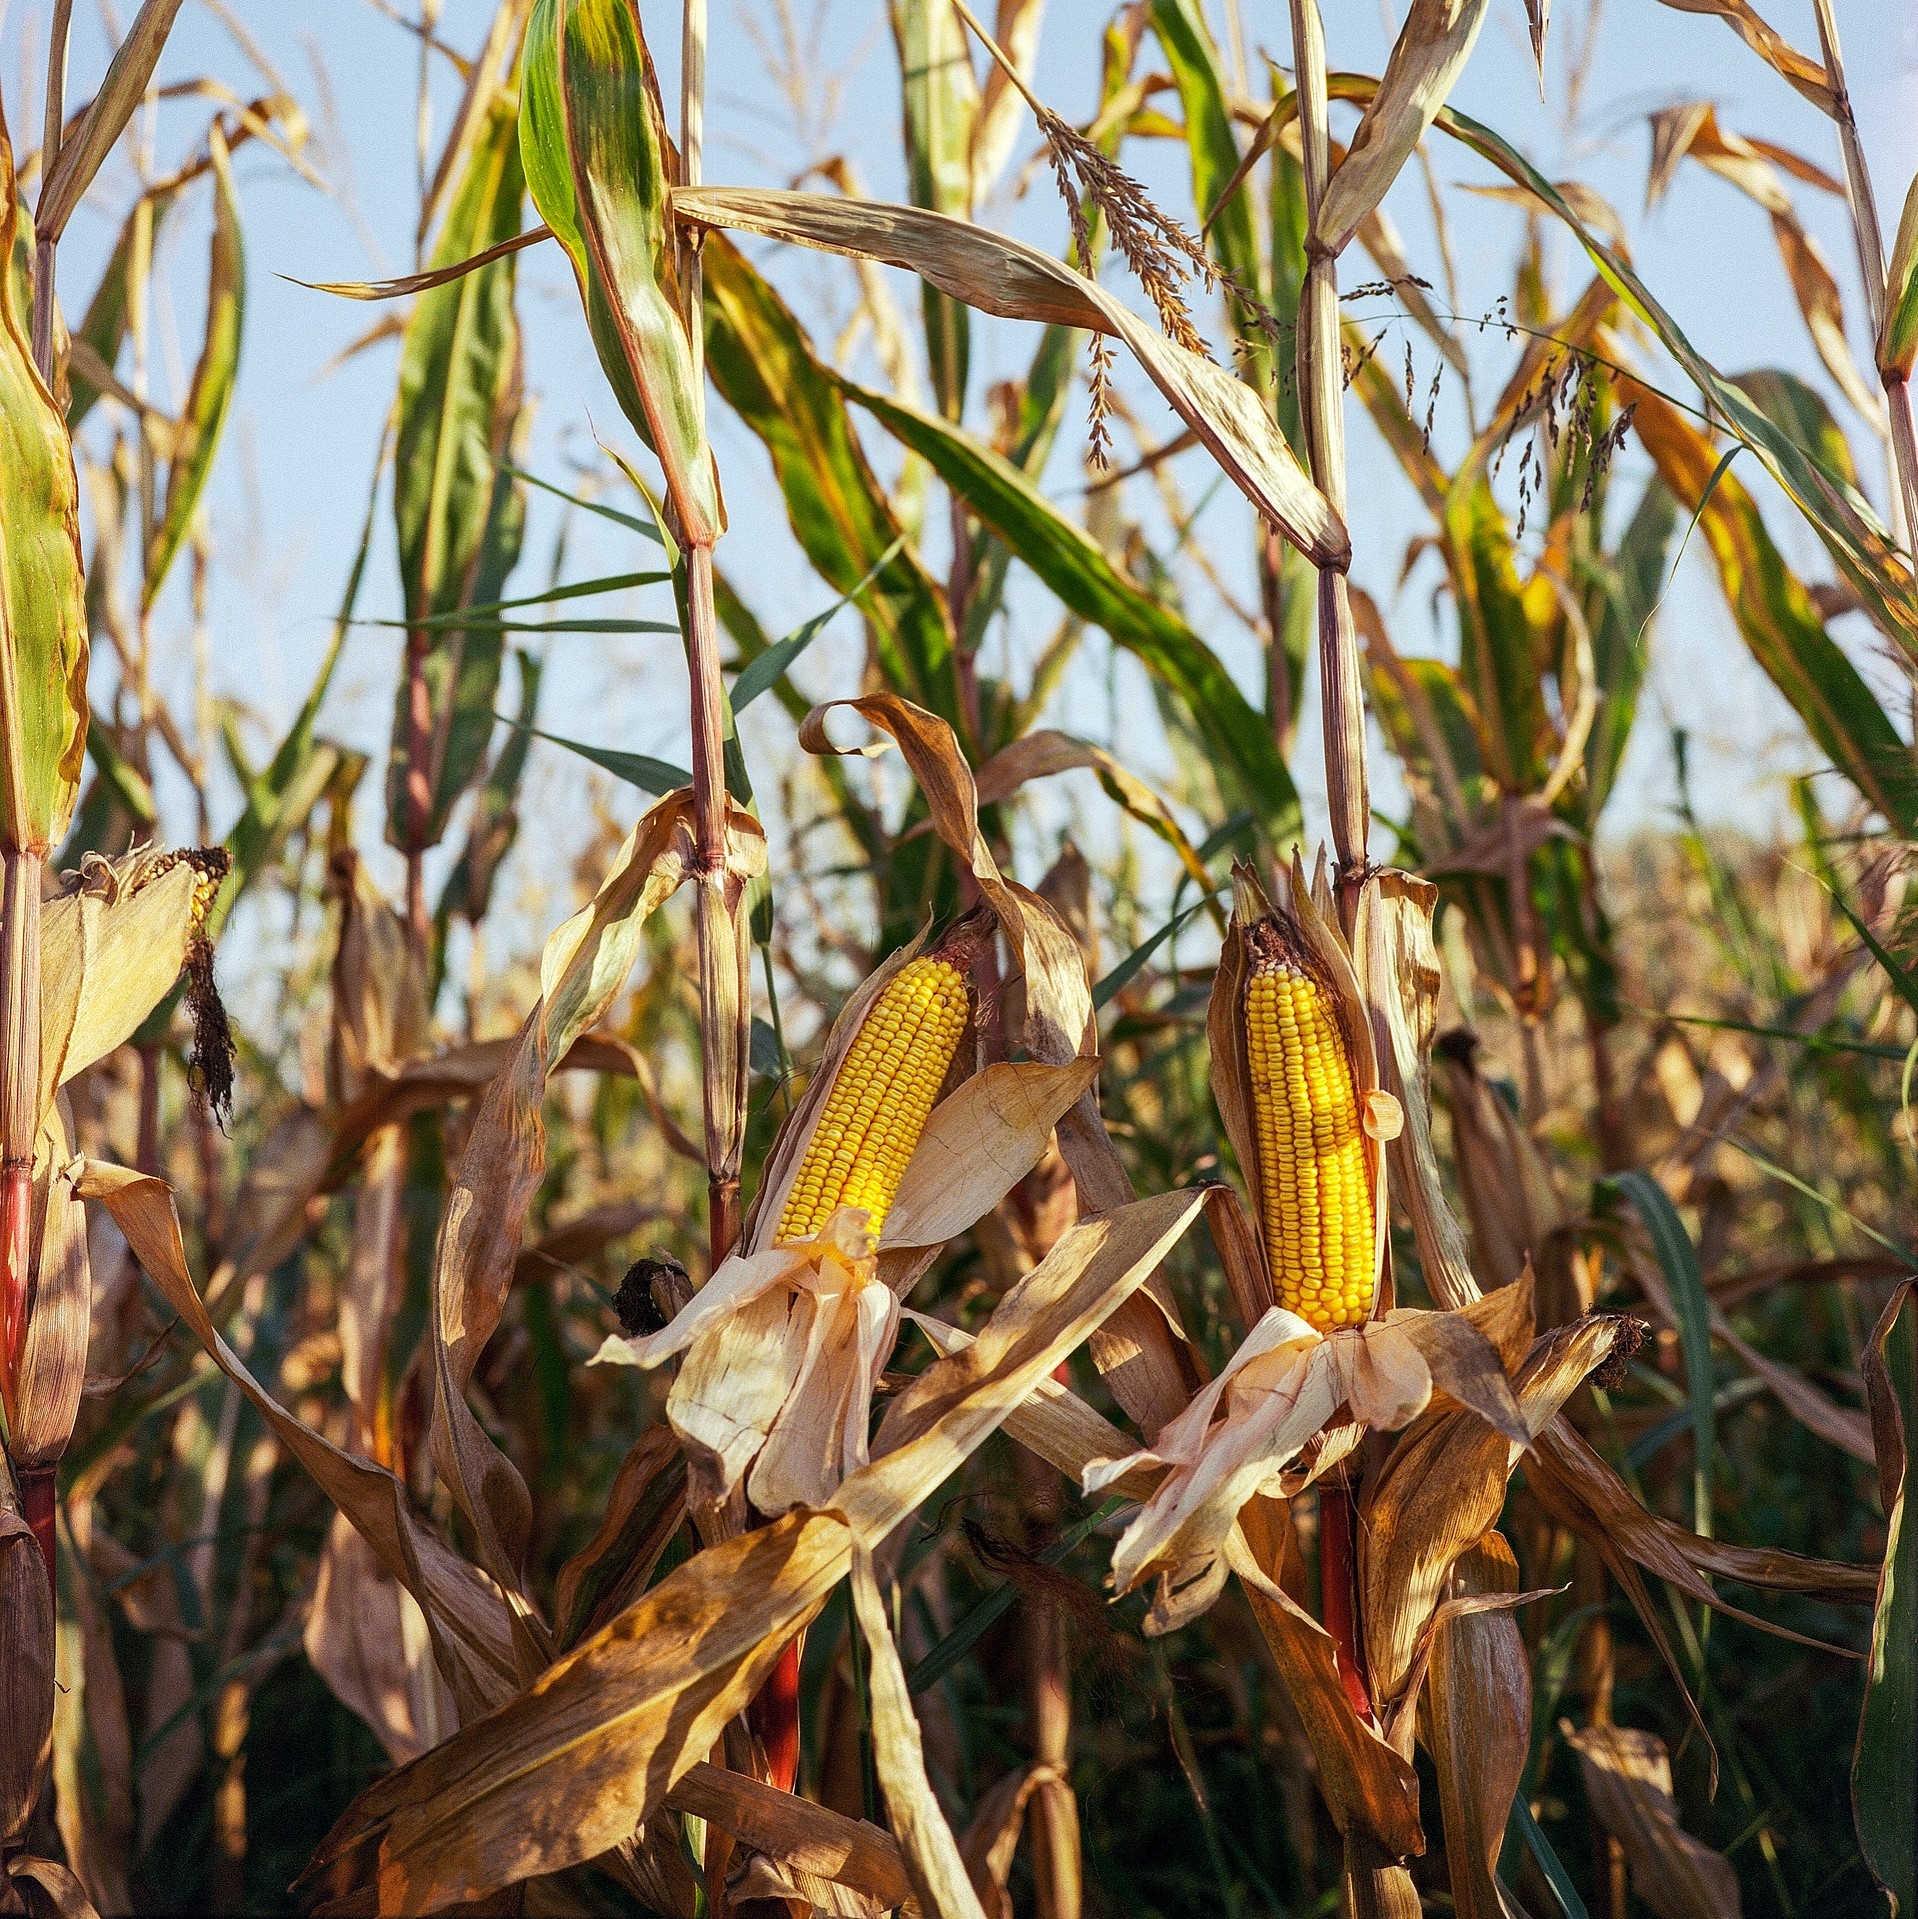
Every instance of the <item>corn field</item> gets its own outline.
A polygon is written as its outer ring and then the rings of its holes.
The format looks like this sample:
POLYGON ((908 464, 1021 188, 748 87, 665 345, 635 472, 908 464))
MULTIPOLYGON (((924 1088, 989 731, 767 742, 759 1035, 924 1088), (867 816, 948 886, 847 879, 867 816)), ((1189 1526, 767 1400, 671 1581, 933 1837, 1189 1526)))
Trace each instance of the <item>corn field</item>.
POLYGON ((11 0, 0 30, 0 1912, 1253 1918, 1810 1919, 1918 1914, 1918 862, 1917 178, 1861 102, 1912 93, 1918 38, 1896 0, 1123 0, 138 0, 11 0))

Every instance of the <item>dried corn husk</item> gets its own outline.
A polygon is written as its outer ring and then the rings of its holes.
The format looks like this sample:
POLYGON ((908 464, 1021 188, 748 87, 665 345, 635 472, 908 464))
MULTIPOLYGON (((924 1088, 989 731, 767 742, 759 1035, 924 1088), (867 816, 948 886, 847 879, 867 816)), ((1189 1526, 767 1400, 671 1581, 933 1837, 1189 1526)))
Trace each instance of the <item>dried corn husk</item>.
POLYGON ((874 1462, 843 1481, 828 1513, 798 1511, 701 1552, 499 1710, 361 1794, 319 1851, 305 1883, 323 1910, 362 1910, 374 1892, 385 1909, 432 1911, 601 1854, 631 1834, 681 1775, 711 1752, 725 1724, 755 1695, 781 1651, 850 1568, 855 1543, 875 1548, 1141 1283, 1201 1210, 1201 1193, 1179 1193, 1146 1199, 1071 1229, 1048 1257, 1004 1297, 972 1346, 934 1365, 893 1402, 874 1442, 874 1462))
POLYGON ((1562 1722, 1560 1730, 1579 1758, 1586 1789, 1600 1821, 1623 1848, 1636 1890, 1661 1919, 1738 1919, 1742 1910, 1737 1874, 1724 1856, 1682 1830, 1677 1820, 1669 1758, 1663 1741, 1648 1731, 1608 1724, 1576 1729, 1562 1722))
MULTIPOLYGON (((686 1354, 667 1401, 667 1416, 689 1451, 696 1501, 716 1504, 742 1483, 763 1514, 825 1504, 842 1477, 866 1463, 871 1399, 897 1336, 900 1303, 872 1246, 864 1210, 844 1206, 810 1241, 768 1244, 823 1107, 825 1093, 867 1011, 917 946, 880 968, 837 1021, 820 1070, 778 1146, 746 1233, 747 1251, 728 1259, 666 1328, 642 1338, 608 1337, 595 1362, 650 1366, 686 1354)), ((1096 1078, 1097 1060, 995 1065, 963 1082, 932 1114, 903 1177, 880 1239, 880 1249, 938 1246, 988 1212, 1044 1152, 1055 1123, 1096 1078)))

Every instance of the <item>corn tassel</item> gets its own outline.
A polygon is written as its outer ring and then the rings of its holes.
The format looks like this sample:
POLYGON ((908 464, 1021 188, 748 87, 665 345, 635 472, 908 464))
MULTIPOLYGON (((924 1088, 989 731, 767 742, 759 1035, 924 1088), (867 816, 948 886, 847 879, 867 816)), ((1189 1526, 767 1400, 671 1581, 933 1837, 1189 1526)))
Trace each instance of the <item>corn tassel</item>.
POLYGON ((1331 989, 1297 938, 1276 917, 1258 921, 1246 934, 1251 967, 1245 988, 1244 1017, 1258 1151, 1259 1211, 1278 1302, 1322 1331, 1362 1323, 1371 1309, 1375 1277, 1374 1203, 1349 1048, 1331 989))
POLYGON ((815 1235, 840 1205, 864 1208, 876 1240, 966 1028, 970 1009, 968 978, 950 959, 925 954, 905 965, 870 1007, 840 1065, 782 1212, 776 1243, 815 1235))

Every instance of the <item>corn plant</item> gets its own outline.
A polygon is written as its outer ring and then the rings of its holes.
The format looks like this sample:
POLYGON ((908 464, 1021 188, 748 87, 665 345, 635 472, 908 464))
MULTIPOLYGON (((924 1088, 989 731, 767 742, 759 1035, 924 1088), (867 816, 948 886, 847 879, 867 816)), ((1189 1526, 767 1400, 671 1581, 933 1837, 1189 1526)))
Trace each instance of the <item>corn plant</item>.
MULTIPOLYGON (((1097 41, 1096 106, 1075 126, 1043 97, 1038 0, 889 7, 906 202, 871 199, 843 159, 786 186, 710 184, 705 0, 504 0, 455 56, 424 8, 420 126, 435 59, 458 74, 436 158, 422 133, 413 273, 309 296, 400 303, 392 412, 329 647, 291 728, 256 762, 238 709, 182 721, 154 690, 168 581, 199 610, 220 551, 207 483, 221 455, 245 334, 244 209, 231 155, 245 141, 316 181, 301 109, 241 35, 264 92, 209 117, 163 172, 146 103, 179 0, 146 0, 85 110, 64 103, 69 8, 55 7, 38 194, 9 153, 0 234, 0 1634, 7 1646, 0 1905, 320 1911, 1904 1911, 1913 1901, 1910 743, 1828 628, 1860 612, 1908 662, 1917 632, 1907 541, 1830 408, 1783 372, 1728 379, 1678 330, 1589 194, 1447 103, 1489 18, 1483 0, 1413 1, 1377 78, 1335 64, 1348 22, 1291 0, 1285 68, 1250 98, 1244 22, 1189 0, 1125 9, 1097 41), (1846 786, 1798 792, 1798 834, 1775 847, 1674 827, 1615 846, 1613 803, 1677 550, 1696 536, 1740 639, 1846 786), (1440 142, 1471 154, 1532 222, 1495 345, 1505 384, 1462 444, 1354 316, 1359 299, 1461 381, 1486 362, 1414 270, 1387 196, 1440 142), (572 736, 509 633, 667 626, 683 643, 689 768, 572 736), (520 254, 557 240, 602 377, 643 452, 565 476, 533 436, 520 254), (529 763, 546 742, 598 766, 605 828, 528 954, 502 954, 529 763), (1377 430, 1432 522, 1458 662, 1402 656, 1347 431, 1377 430), (202 346, 177 418, 152 405, 153 233, 183 195, 211 204, 202 346), (211 980, 235 902, 284 901, 300 936, 282 995, 311 1025, 236 1049, 211 980), (1149 687, 1172 771, 1136 771, 1137 730, 1065 729, 1059 688, 1108 641, 1149 687), (61 318, 58 242, 124 138, 139 191, 77 327, 61 318), (374 820, 368 766, 323 725, 349 632, 386 640, 394 701, 374 820), (879 379, 814 341, 774 248, 806 248, 855 286, 879 379), (767 625, 747 519, 782 507, 817 601, 790 631, 767 625), (616 572, 528 583, 533 502, 626 548, 616 572), (1056 194, 1056 250, 987 217, 1023 146, 1056 194), (1321 699, 1328 848, 1308 843, 1294 769, 1310 685, 1321 699), (773 492, 727 499, 708 410, 723 407, 768 456, 773 492), (1403 767, 1411 809, 1375 864, 1370 725, 1403 767), (1042 782, 1091 773, 1100 809, 1052 844, 1031 801, 1042 782), (1181 585, 1200 577, 1257 647, 1248 694, 1181 585), (1058 624, 1019 669, 989 643, 1036 583, 1058 624), (1175 139, 1191 205, 1168 210, 1132 169, 1138 142, 1175 139), (203 851, 157 834, 156 772, 184 773, 203 851), (1765 515, 1798 513, 1838 579, 1798 580, 1765 515), (657 590, 671 622, 582 620, 573 602, 657 590), (1050 478, 1082 391, 1087 460, 1076 511, 1050 478), (385 484, 397 616, 365 613, 385 484), (1574 240, 1589 285, 1547 284, 1539 221, 1574 240), (831 619, 858 624, 850 681, 806 656, 831 619), (973 376, 989 323, 1025 374, 988 396, 973 376), (766 693, 783 709, 777 762, 738 721, 766 693), (663 96, 648 36, 677 32, 680 93, 663 96)), ((1824 0, 1817 59, 1726 12, 1754 53, 1833 119, 1838 173, 1689 105, 1654 122, 1653 191, 1711 167, 1771 218, 1813 353, 1914 496, 1909 409, 1917 197, 1887 253, 1824 0), (1857 234, 1869 369, 1785 181, 1844 198, 1857 234)))

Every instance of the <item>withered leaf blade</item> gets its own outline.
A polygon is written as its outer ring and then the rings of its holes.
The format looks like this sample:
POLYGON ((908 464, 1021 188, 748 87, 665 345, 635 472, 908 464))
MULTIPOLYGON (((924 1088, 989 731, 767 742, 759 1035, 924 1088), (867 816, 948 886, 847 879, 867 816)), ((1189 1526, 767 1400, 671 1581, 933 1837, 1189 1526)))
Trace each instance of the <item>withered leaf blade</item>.
POLYGON ((1046 1259, 1003 1298, 972 1345, 927 1369, 893 1404, 874 1441, 875 1460, 842 1482, 830 1513, 799 1511, 698 1553, 521 1693, 432 1752, 372 1786, 347 1809, 310 1865, 304 1882, 323 1910, 361 1910, 371 1887, 384 1907, 431 1912, 610 1851, 643 1823, 678 1778, 709 1754, 727 1723, 754 1697, 783 1650, 850 1568, 855 1542, 877 1548, 1149 1273, 1201 1209, 1202 1193, 1151 1197, 1070 1229, 1046 1259))
POLYGON ((701 1762, 690 1767, 666 1796, 667 1807, 717 1824, 737 1840, 784 1865, 866 1896, 884 1910, 896 1909, 912 1892, 894 1836, 864 1820, 854 1820, 750 1777, 701 1762))
POLYGON ((927 1778, 921 1736, 869 1551, 856 1550, 852 1570, 852 1602, 869 1661, 872 1732, 877 1771, 905 1868, 923 1911, 940 1919, 986 1919, 959 1847, 927 1778))
POLYGON ((0 1846, 10 1853, 21 1841, 31 1818, 50 1756, 54 1699, 55 1623, 52 1597, 38 1540, 17 1506, 10 1471, 0 1461, 0 1846))
MULTIPOLYGON (((1435 1406, 1404 1436, 1365 1500, 1361 1558, 1366 1644, 1375 1697, 1385 1711, 1397 1704, 1453 1564, 1494 1526, 1521 1448, 1474 1414, 1435 1406)), ((1621 1325, 1615 1318, 1595 1316, 1543 1336, 1520 1372, 1515 1390, 1529 1428, 1541 1430, 1582 1382, 1610 1354, 1621 1325)))
POLYGON ((1165 397, 1252 503, 1316 564, 1342 566, 1350 560, 1350 538, 1332 503, 1314 485, 1250 388, 1216 364, 1167 339, 1093 281, 1036 249, 968 222, 921 208, 748 188, 677 188, 671 196, 674 216, 691 224, 737 229, 906 268, 971 306, 1000 316, 1082 328, 1121 337, 1165 397))
MULTIPOLYGON (((1495 1609, 1451 1617, 1435 1631, 1427 1681, 1431 1747, 1437 1776, 1453 1898, 1461 1919, 1507 1919, 1496 1879, 1498 1854, 1527 1759, 1531 1727, 1530 1659, 1511 1610, 1495 1609)), ((1452 1570, 1451 1592, 1516 1595, 1519 1589, 1517 1562, 1503 1536, 1494 1530, 1461 1556, 1452 1570)))
POLYGON ((464 1715, 471 1716, 509 1695, 526 1677, 521 1670, 511 1605, 501 1590, 452 1551, 414 1517, 410 1493, 390 1472, 327 1441, 279 1406, 215 1329, 188 1271, 172 1190, 163 1181, 91 1160, 76 1187, 82 1198, 105 1204, 140 1263, 214 1360, 255 1406, 280 1440, 363 1535, 388 1571, 412 1592, 433 1631, 435 1657, 464 1715))
POLYGON ((1366 108, 1343 159, 1332 174, 1317 213, 1314 237, 1334 255, 1342 252, 1366 216, 1379 206, 1397 175, 1439 113, 1468 58, 1488 9, 1486 0, 1414 0, 1390 53, 1377 93, 1366 108))
POLYGON ((1585 1786, 1600 1821, 1623 1848, 1636 1889, 1661 1919, 1739 1919, 1742 1909, 1737 1875, 1726 1858, 1683 1830, 1677 1819, 1669 1760, 1663 1741, 1648 1731, 1614 1725, 1595 1725, 1576 1730, 1565 1724, 1560 1728, 1579 1758, 1585 1786))
POLYGON ((1852 1771, 1852 1797, 1861 1846, 1871 1872, 1901 1913, 1918 1908, 1918 1524, 1913 1518, 1912 1493, 1918 1474, 1918 1282, 1907 1281, 1894 1291, 1868 1341, 1863 1358, 1878 1454, 1881 1498, 1887 1522, 1887 1540, 1874 1615, 1866 1689, 1852 1771))
POLYGON ((1317 1766, 1320 1786, 1341 1835, 1365 1840, 1391 1859, 1424 1853, 1417 1776, 1410 1762, 1354 1711, 1340 1674, 1336 1644, 1321 1624, 1285 1593, 1280 1581, 1292 1543, 1285 1502, 1257 1496, 1242 1510, 1240 1528, 1252 1575, 1239 1565, 1248 1601, 1305 1730, 1317 1766))

